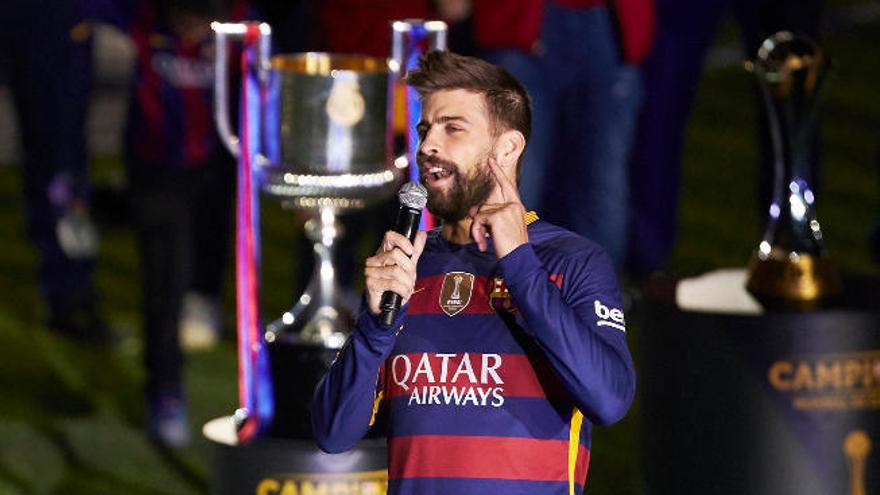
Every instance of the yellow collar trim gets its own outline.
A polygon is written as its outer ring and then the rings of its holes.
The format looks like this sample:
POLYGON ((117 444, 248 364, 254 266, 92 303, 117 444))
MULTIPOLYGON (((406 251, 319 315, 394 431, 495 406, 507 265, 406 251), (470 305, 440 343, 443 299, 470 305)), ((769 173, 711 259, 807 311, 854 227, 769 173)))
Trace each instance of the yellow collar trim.
POLYGON ((524 217, 526 225, 528 225, 539 219, 538 214, 534 211, 529 211, 525 212, 524 217))

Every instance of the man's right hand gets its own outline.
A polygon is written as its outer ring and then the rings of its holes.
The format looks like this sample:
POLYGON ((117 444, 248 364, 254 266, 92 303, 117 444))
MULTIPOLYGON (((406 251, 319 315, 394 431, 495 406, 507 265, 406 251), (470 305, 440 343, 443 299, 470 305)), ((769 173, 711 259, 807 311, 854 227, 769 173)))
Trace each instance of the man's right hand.
POLYGON ((382 243, 374 256, 367 258, 364 271, 368 308, 373 315, 379 315, 381 311, 379 307, 382 295, 385 291, 390 290, 401 296, 403 305, 407 303, 414 290, 417 263, 425 245, 427 234, 423 231, 418 232, 414 243, 399 233, 392 231, 387 231, 382 243))

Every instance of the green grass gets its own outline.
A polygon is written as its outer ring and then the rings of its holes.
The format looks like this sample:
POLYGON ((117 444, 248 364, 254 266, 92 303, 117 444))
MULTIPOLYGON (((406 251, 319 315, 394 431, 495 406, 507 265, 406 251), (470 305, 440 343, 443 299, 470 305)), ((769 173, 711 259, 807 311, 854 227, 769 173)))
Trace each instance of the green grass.
MULTIPOLYGON (((126 336, 122 346, 112 351, 90 349, 49 334, 43 327, 44 309, 34 282, 35 254, 25 235, 20 204, 20 174, 16 167, 0 167, 0 236, 5 240, 0 253, 0 394, 0 494, 183 494, 207 491, 212 449, 197 433, 193 446, 175 453, 157 450, 144 437, 141 390, 143 379, 137 257, 131 229, 123 226, 104 229, 97 278, 107 318, 126 336)), ((688 129, 684 160, 679 238, 669 269, 684 277, 720 267, 743 266, 759 239, 762 221, 755 202, 756 180, 755 112, 748 73, 732 67, 705 74, 688 129)), ((875 24, 828 35, 823 44, 836 63, 823 108, 822 132, 824 147, 823 178, 818 210, 831 255, 844 272, 878 274, 865 245, 868 232, 880 209, 877 171, 880 151, 880 70, 874 47, 880 46, 880 32, 875 24)), ((294 297, 292 286, 297 266, 293 253, 303 220, 265 200, 263 204, 264 314, 272 317, 287 308, 294 297)), ((589 493, 618 495, 640 493, 637 405, 627 419, 611 428, 596 430, 590 474, 589 493)), ((191 419, 195 433, 206 420, 230 413, 237 403, 234 346, 227 341, 217 349, 188 356, 185 379, 191 402, 191 419)), ((123 170, 115 156, 94 159, 94 179, 101 184, 118 184, 123 170)), ((639 328, 630 329, 631 346, 637 350, 639 328)), ((229 282, 226 301, 231 324, 232 292, 229 282)))

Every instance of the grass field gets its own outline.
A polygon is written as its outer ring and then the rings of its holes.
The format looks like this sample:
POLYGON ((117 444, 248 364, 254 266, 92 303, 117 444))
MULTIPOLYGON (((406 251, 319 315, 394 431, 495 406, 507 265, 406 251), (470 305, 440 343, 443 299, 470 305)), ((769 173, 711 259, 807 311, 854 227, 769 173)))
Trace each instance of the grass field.
MULTIPOLYGON (((207 492, 211 446, 197 435, 193 446, 174 453, 154 448, 143 435, 141 348, 137 259, 131 228, 110 225, 103 230, 97 278, 107 319, 126 337, 120 348, 112 350, 90 349, 48 333, 43 326, 44 308, 34 283, 35 255, 24 234, 18 167, 0 166, 0 289, 0 433, 0 494, 182 494, 207 492)), ((743 265, 758 241, 761 225, 755 205, 755 114, 748 74, 736 66, 706 72, 688 131, 683 178, 680 236, 669 271, 685 277, 715 268, 743 265)), ((879 28, 877 21, 828 33, 823 44, 836 63, 824 105, 822 128, 824 155, 822 189, 818 209, 830 254, 845 272, 877 275, 867 249, 867 235, 880 210, 880 87, 879 28)), ((625 421, 595 434, 589 493, 622 495, 640 493, 639 463, 652 461, 638 457, 639 416, 637 405, 625 421)), ((194 431, 210 418, 231 413, 237 402, 234 346, 228 340, 217 349, 188 356, 186 379, 194 431)), ((291 279, 297 267, 291 255, 302 224, 273 203, 264 202, 264 280, 263 309, 267 315, 279 314, 293 299, 291 279)), ((93 174, 99 184, 118 174, 122 166, 115 157, 96 157, 93 174)), ((639 328, 629 330, 635 348, 639 328)))

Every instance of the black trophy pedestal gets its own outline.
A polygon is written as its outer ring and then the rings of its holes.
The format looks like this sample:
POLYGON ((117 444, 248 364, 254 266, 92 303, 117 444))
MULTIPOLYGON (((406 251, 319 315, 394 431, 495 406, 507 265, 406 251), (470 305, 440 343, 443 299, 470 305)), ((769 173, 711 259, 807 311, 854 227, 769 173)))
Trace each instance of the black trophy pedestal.
POLYGON ((642 439, 646 494, 682 493, 804 495, 880 493, 880 284, 870 280, 847 280, 847 301, 860 301, 843 308, 801 313, 771 313, 755 316, 680 311, 671 303, 647 300, 642 317, 640 388, 643 420, 642 439))
POLYGON ((266 345, 268 349, 272 376, 275 405, 275 418, 268 435, 272 437, 306 439, 312 438, 309 416, 309 407, 315 387, 328 368, 338 350, 312 345, 293 343, 280 339, 266 345))
POLYGON ((351 450, 341 454, 328 454, 321 452, 311 440, 301 440, 268 437, 259 439, 247 445, 236 445, 233 421, 230 416, 213 420, 206 424, 203 431, 214 447, 211 481, 211 494, 216 495, 235 495, 248 494, 271 495, 294 494, 345 494, 376 495, 385 494, 387 487, 386 448, 384 439, 364 440, 351 450))

